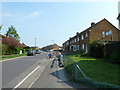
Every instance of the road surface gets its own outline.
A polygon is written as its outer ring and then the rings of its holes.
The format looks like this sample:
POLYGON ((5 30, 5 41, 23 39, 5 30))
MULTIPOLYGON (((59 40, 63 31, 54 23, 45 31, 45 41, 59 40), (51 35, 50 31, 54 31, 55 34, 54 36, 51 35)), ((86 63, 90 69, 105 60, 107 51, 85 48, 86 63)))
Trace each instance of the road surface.
MULTIPOLYGON (((24 79, 33 71, 39 66, 40 68, 43 64, 44 66, 45 61, 46 63, 48 59, 47 57, 47 53, 41 53, 43 54, 32 56, 26 56, 24 57, 11 60, 3 61, 2 64, 2 87, 5 88, 13 88, 18 84, 24 79)), ((25 88, 27 87, 29 86, 25 86, 25 88)), ((28 81, 30 81, 29 79, 28 81)))

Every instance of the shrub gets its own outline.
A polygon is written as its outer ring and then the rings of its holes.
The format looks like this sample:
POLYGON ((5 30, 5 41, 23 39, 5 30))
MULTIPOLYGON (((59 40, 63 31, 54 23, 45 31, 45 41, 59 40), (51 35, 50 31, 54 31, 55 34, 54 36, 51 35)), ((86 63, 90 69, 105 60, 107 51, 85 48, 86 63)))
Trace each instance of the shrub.
POLYGON ((11 48, 14 48, 18 46, 19 45, 19 41, 14 38, 8 37, 6 37, 2 39, 2 43, 8 45, 10 49, 11 48))
POLYGON ((2 44, 2 55, 8 55, 9 54, 8 49, 8 45, 6 45, 2 44))
POLYGON ((120 63, 120 52, 116 51, 115 51, 111 54, 110 59, 111 57, 111 62, 114 63, 120 63))
POLYGON ((90 42, 90 55, 94 57, 103 57, 103 45, 104 45, 102 41, 96 40, 97 41, 93 41, 91 44, 90 42))
POLYGON ((89 53, 84 53, 79 56, 86 57, 86 56, 89 57, 90 56, 89 53))

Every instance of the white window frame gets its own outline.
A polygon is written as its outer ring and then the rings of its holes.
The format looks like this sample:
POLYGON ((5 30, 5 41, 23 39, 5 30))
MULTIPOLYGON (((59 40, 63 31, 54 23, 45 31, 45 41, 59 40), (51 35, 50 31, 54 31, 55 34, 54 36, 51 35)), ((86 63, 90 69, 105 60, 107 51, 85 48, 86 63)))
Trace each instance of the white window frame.
POLYGON ((84 40, 84 35, 82 33, 81 38, 81 40, 84 40))
POLYGON ((77 51, 76 46, 75 44, 73 47, 73 51, 77 51))
POLYGON ((82 45, 82 50, 84 50, 85 49, 85 45, 83 43, 82 45))
POLYGON ((77 45, 77 50, 81 50, 79 48, 79 45, 77 45))
POLYGON ((86 37, 88 37, 88 32, 86 32, 86 37))
POLYGON ((88 44, 86 44, 86 53, 88 53, 88 44))
POLYGON ((76 43, 76 38, 74 39, 75 41, 76 43))
POLYGON ((78 35, 77 37, 77 41, 81 40, 80 39, 78 35))
POLYGON ((105 38, 106 33, 104 32, 102 32, 102 38, 105 38))

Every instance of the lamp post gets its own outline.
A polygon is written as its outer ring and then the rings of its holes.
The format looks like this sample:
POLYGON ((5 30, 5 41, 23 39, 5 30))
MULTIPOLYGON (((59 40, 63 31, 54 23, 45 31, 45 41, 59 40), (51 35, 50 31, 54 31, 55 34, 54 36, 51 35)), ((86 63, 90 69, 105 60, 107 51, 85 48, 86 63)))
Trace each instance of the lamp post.
POLYGON ((35 38, 35 48, 36 46, 36 36, 35 38))

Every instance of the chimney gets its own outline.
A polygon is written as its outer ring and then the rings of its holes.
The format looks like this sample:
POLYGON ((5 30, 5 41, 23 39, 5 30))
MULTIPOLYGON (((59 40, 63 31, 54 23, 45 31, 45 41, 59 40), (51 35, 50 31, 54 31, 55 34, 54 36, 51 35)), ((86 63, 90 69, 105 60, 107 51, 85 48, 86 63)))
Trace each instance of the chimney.
POLYGON ((78 35, 79 33, 80 32, 75 33, 78 35))
POLYGON ((95 25, 95 22, 92 22, 91 25, 91 27, 95 25))

